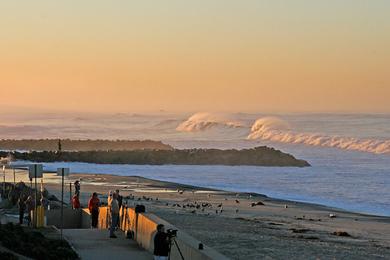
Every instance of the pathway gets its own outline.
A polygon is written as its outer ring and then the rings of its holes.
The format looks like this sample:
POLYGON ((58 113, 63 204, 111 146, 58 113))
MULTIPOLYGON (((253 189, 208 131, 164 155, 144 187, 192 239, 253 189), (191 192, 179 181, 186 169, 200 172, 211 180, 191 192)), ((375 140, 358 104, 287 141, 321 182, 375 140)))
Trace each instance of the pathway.
POLYGON ((89 229, 64 229, 63 234, 72 245, 82 259, 91 259, 95 260, 102 259, 106 260, 110 259, 114 260, 129 259, 135 259, 139 260, 148 259, 148 260, 153 259, 152 254, 140 248, 134 240, 126 239, 123 232, 119 231, 115 232, 118 238, 109 238, 109 230, 89 229))

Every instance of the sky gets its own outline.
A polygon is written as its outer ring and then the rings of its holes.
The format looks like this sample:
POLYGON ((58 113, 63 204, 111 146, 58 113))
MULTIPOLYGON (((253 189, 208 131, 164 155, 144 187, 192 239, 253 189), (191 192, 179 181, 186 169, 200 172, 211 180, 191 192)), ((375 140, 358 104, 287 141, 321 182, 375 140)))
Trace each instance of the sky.
POLYGON ((335 0, 321 1, 305 0, 283 1, 277 0, 261 1, 210 0, 190 1, 182 0, 148 1, 112 0, 16 1, 0 1, 0 106, 34 108, 54 110, 111 112, 164 111, 306 112, 390 112, 390 0, 335 0))

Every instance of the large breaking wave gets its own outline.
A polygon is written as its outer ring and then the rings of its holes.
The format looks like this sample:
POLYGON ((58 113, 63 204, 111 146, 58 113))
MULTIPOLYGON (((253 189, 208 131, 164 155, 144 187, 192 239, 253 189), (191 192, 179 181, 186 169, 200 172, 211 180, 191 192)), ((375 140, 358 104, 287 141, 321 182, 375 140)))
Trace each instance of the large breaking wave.
POLYGON ((178 125, 176 129, 177 131, 186 132, 198 132, 207 130, 213 128, 217 127, 232 128, 241 128, 245 127, 245 124, 225 114, 217 113, 196 113, 189 118, 185 121, 178 125))
POLYGON ((30 114, 25 112, 8 114, 0 111, 0 139, 38 139, 53 138, 86 139, 105 139, 114 140, 119 139, 134 140, 138 139, 143 140, 147 139, 160 140, 164 142, 174 144, 181 148, 199 147, 204 148, 245 148, 257 145, 254 141, 259 140, 324 147, 333 147, 348 150, 353 150, 390 155, 390 114, 318 114, 314 115, 308 114, 281 115, 281 117, 264 117, 260 114, 242 113, 196 113, 191 116, 161 112, 154 114, 82 114, 78 113, 60 114, 30 114))
POLYGON ((272 117, 266 117, 256 120, 252 126, 251 131, 247 138, 253 140, 257 139, 277 142, 308 145, 315 146, 331 147, 348 150, 352 150, 368 152, 380 154, 385 154, 390 153, 390 140, 363 139, 351 137, 333 136, 317 133, 304 133, 294 132, 290 127, 288 123, 278 118, 272 117))

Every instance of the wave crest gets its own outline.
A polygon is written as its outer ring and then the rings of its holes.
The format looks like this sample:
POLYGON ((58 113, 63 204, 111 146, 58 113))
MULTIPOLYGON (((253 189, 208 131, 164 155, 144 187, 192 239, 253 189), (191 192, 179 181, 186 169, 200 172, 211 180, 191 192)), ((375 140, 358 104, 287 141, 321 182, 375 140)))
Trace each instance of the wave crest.
POLYGON ((186 120, 177 126, 176 130, 184 132, 198 132, 203 131, 220 126, 220 127, 231 128, 240 128, 245 127, 243 123, 237 120, 232 119, 227 116, 222 114, 202 113, 196 113, 186 120))
POLYGON ((381 154, 390 153, 390 140, 361 139, 350 137, 330 136, 317 133, 298 133, 290 130, 288 123, 278 118, 270 117, 265 117, 257 120, 252 126, 251 131, 247 138, 253 140, 257 139, 277 142, 308 145, 315 146, 332 147, 347 150, 353 150, 381 154))
POLYGON ((265 117, 259 119, 255 121, 251 128, 251 134, 254 133, 264 133, 268 131, 277 130, 287 130, 290 128, 287 122, 275 117, 265 117))

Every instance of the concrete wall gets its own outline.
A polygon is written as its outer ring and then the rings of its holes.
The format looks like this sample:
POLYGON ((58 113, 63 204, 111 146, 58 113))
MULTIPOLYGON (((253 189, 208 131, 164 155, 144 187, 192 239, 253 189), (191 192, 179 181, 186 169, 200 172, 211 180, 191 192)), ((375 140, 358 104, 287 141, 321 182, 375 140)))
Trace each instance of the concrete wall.
MULTIPOLYGON (((164 224, 167 229, 177 229, 176 227, 153 214, 147 213, 136 214, 133 208, 122 208, 120 212, 120 226, 123 231, 129 230, 134 232, 137 243, 143 248, 153 253, 154 245, 153 241, 156 230, 157 224, 164 224)), ((198 248, 200 241, 199 241, 180 230, 179 229, 176 240, 185 259, 196 260, 206 260, 210 259, 223 260, 228 258, 222 255, 213 249, 208 247, 205 244, 203 250, 199 250, 198 248)), ((91 224, 91 217, 88 209, 76 210, 68 209, 64 209, 64 228, 90 228, 91 224)), ((101 229, 106 229, 109 227, 110 219, 109 213, 107 207, 100 207, 98 226, 101 229)), ((54 225, 60 228, 60 210, 52 210, 46 212, 47 222, 48 225, 54 225)), ((179 252, 176 246, 172 246, 171 257, 172 260, 181 260, 179 252)))
MULTIPOLYGON (((145 213, 138 214, 138 219, 133 208, 128 208, 122 216, 122 230, 132 230, 135 234, 135 239, 141 247, 153 253, 154 245, 154 236, 156 232, 156 228, 158 224, 164 224, 167 229, 177 229, 176 227, 153 214, 145 213)), ((185 259, 197 260, 218 259, 229 259, 213 249, 208 247, 205 244, 203 250, 198 249, 200 241, 199 241, 180 230, 179 229, 177 236, 176 241, 185 259)), ((176 246, 172 246, 171 255, 171 260, 181 260, 179 252, 176 246)))
POLYGON ((153 243, 153 239, 156 232, 156 228, 158 223, 155 222, 149 218, 144 214, 139 214, 138 217, 138 223, 137 228, 138 229, 134 230, 136 240, 140 246, 152 252, 154 247, 153 243))
MULTIPOLYGON (((75 210, 67 208, 64 208, 63 212, 64 216, 63 215, 64 223, 64 228, 67 229, 77 228, 81 228, 82 216, 82 210, 75 210)), ((46 210, 45 213, 46 219, 46 223, 49 227, 53 225, 59 228, 61 227, 61 211, 60 209, 57 209, 53 210, 46 210)))
POLYGON ((121 225, 121 229, 125 231, 128 230, 136 231, 136 215, 134 210, 129 209, 122 207, 120 213, 121 225))
POLYGON ((89 209, 82 209, 81 215, 82 213, 80 224, 80 228, 87 229, 85 228, 90 228, 92 223, 91 219, 91 215, 90 214, 89 209))
MULTIPOLYGON (((91 227, 91 216, 89 211, 86 207, 86 209, 73 210, 75 209, 64 208, 64 229, 74 229, 83 228, 83 229, 91 227)), ((56 210, 45 211, 46 221, 47 221, 46 226, 55 226, 60 229, 61 225, 61 209, 54 209, 56 210)), ((98 227, 102 229, 108 228, 107 212, 107 208, 101 207, 101 214, 99 214, 99 218, 98 227)))
POLYGON ((110 225, 111 220, 110 219, 110 213, 109 215, 108 207, 100 207, 99 213, 98 226, 99 229, 108 229, 110 225))

